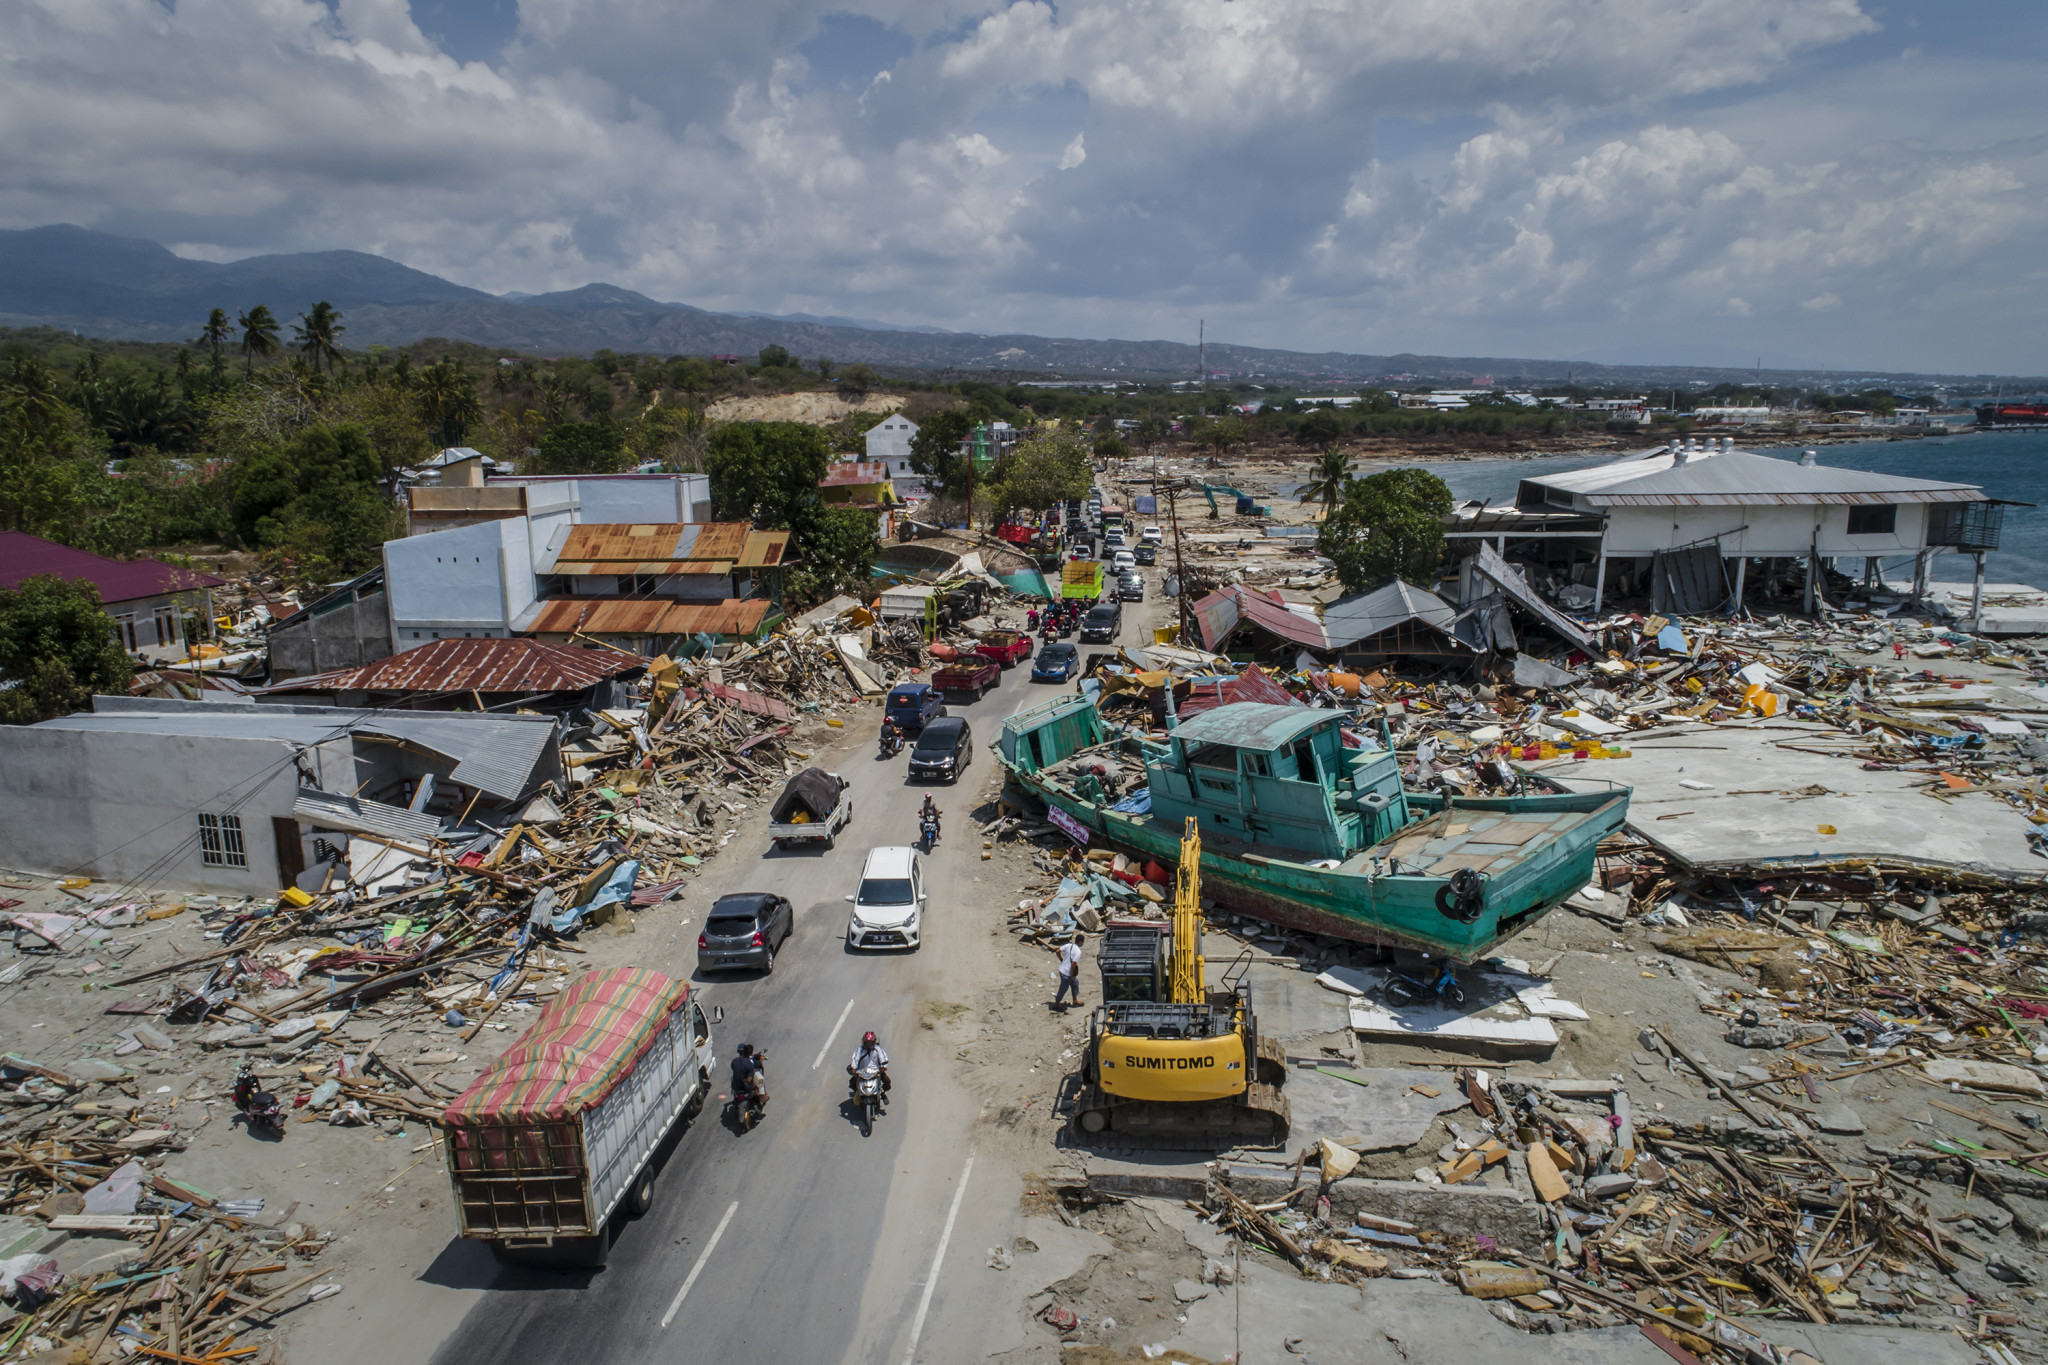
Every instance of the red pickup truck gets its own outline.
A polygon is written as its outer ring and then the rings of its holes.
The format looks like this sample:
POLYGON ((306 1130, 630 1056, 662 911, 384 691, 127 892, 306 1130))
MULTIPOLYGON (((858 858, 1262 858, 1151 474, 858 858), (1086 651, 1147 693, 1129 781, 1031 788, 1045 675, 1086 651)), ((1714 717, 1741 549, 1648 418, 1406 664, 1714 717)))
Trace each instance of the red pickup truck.
POLYGON ((1018 662, 1030 659, 1034 653, 1032 637, 1020 632, 1004 630, 986 632, 982 635, 976 652, 981 656, 994 661, 1002 667, 1006 668, 1018 662))
POLYGON ((999 684, 1002 670, 1000 665, 993 660, 970 656, 932 673, 931 680, 933 687, 945 692, 974 692, 979 699, 989 687, 999 684))

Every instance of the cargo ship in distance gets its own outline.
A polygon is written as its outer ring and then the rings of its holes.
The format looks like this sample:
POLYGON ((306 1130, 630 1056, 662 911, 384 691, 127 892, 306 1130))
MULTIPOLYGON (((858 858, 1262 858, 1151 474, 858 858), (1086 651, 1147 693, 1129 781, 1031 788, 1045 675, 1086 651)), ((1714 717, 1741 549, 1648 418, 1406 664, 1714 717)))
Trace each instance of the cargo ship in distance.
POLYGON ((1976 410, 1977 425, 1981 428, 2027 428, 2048 426, 2048 402, 1995 402, 1980 405, 1976 410))

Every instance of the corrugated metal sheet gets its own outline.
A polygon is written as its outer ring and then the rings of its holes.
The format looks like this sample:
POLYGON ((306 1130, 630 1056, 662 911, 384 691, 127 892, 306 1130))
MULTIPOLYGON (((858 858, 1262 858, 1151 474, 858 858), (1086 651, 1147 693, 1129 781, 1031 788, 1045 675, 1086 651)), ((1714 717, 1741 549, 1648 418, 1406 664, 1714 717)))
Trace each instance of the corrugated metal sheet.
POLYGON ((525 491, 522 486, 477 486, 413 486, 408 491, 411 509, 415 514, 430 515, 488 511, 515 514, 525 510, 525 491))
POLYGON ((272 740, 298 746, 319 745, 353 735, 407 741, 456 763, 450 779, 508 800, 525 794, 535 769, 558 737, 555 721, 538 717, 409 711, 380 711, 285 705, 227 706, 209 703, 111 697, 94 699, 97 711, 61 717, 41 723, 48 728, 242 740, 272 740))
POLYGON ((1499 555, 1491 544, 1481 542, 1476 565, 1478 571, 1498 586, 1517 605, 1537 616, 1563 638, 1588 651, 1593 650, 1593 643, 1585 627, 1540 598, 1529 586, 1520 573, 1508 565, 1499 555))
POLYGON ((358 734, 380 734, 403 739, 457 761, 449 779, 509 801, 527 793, 535 770, 556 735, 555 725, 528 719, 522 724, 509 724, 510 717, 484 719, 452 713, 416 712, 367 713, 353 728, 358 734))
POLYGON ((680 603, 666 600, 550 599, 537 604, 538 610, 520 624, 520 630, 539 635, 638 636, 690 635, 699 633, 743 637, 757 632, 773 606, 764 599, 727 599, 714 603, 680 603))
POLYGON ((443 822, 437 817, 366 799, 301 786, 294 804, 294 815, 303 823, 319 827, 361 833, 422 846, 440 835, 443 822))
POLYGON ((1682 465, 1667 447, 1583 470, 1524 480, 1526 486, 1572 494, 1593 507, 1939 503, 1984 501, 1987 496, 1977 486, 1902 477, 1819 464, 1809 465, 1741 450, 1690 450, 1682 465))
POLYGON ((1239 703, 1257 703, 1300 709, 1306 705, 1290 694, 1256 665, 1248 665, 1238 676, 1226 679, 1191 681, 1186 701, 1176 703, 1177 713, 1183 720, 1219 707, 1239 703))
POLYGON ((300 677, 259 689, 264 695, 335 691, 398 692, 544 692, 579 691, 600 681, 645 668, 645 662, 607 650, 550 644, 529 639, 441 639, 365 666, 300 677))
POLYGON ((758 531, 750 533, 746 539, 744 548, 737 562, 740 567, 769 567, 781 564, 786 556, 792 533, 785 530, 775 531, 758 531))
POLYGON ((1180 725, 1173 735, 1190 747, 1212 743, 1264 751, 1277 750, 1317 726, 1334 723, 1340 718, 1338 712, 1301 707, 1247 702, 1220 706, 1180 725))
MULTIPOLYGON (((593 523, 572 526, 556 556, 554 572, 569 574, 688 573, 724 573, 741 559, 755 533, 746 523, 593 523)), ((786 544, 787 532, 767 534, 783 536, 786 544)))
POLYGON ((1342 648, 1394 626, 1417 620, 1449 633, 1456 616, 1456 609, 1435 594, 1399 579, 1371 592, 1337 599, 1324 607, 1323 624, 1331 648, 1342 648))
POLYGON ((1204 648, 1213 649, 1230 630, 1247 620, 1281 638, 1309 649, 1327 650, 1330 646, 1321 622, 1315 618, 1292 610, 1282 601, 1245 587, 1233 585, 1225 587, 1196 603, 1193 609, 1203 633, 1204 648))

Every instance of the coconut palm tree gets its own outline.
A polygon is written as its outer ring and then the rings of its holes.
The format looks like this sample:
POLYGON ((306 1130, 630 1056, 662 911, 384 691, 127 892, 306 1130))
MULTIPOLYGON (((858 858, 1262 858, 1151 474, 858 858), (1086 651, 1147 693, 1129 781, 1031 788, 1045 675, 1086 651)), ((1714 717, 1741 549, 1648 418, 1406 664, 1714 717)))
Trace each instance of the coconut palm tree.
POLYGON ((1298 498, 1301 503, 1322 502, 1325 517, 1335 511, 1342 499, 1344 487, 1352 476, 1351 458, 1335 447, 1325 449, 1310 467, 1311 480, 1298 488, 1298 498))
POLYGON ((256 357, 268 358, 279 351, 279 324, 266 305, 259 304, 239 316, 238 322, 242 330, 241 345, 248 374, 253 374, 253 362, 256 357))
POLYGON ((229 340, 232 334, 227 315, 223 309, 213 308, 210 313, 197 342, 208 348, 216 362, 218 362, 223 344, 229 340))
POLYGON ((483 412, 472 379, 451 359, 446 358, 419 371, 413 392, 427 426, 442 448, 459 445, 470 427, 482 420, 483 412))
POLYGON ((324 361, 330 369, 345 361, 337 343, 339 335, 346 330, 340 323, 341 315, 327 300, 314 304, 310 313, 302 313, 293 328, 295 345, 307 358, 314 374, 320 373, 324 361))

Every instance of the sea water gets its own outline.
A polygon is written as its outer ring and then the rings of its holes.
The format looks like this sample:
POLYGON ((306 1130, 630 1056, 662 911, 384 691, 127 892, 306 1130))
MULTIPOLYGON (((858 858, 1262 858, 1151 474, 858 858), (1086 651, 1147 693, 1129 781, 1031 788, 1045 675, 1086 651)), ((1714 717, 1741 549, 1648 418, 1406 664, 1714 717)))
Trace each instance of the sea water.
MULTIPOLYGON (((2031 506, 2006 506, 1999 549, 1987 554, 1987 581, 2048 586, 2048 429, 1983 432, 1965 430, 1952 435, 1894 441, 1885 439, 1814 447, 1751 445, 1736 435, 1740 447, 1793 460, 1801 448, 1816 448, 1822 464, 1900 476, 1978 485, 1989 496, 2031 506)), ((1457 500, 1481 499, 1491 504, 1511 502, 1520 480, 1609 463, 1615 456, 1540 456, 1527 458, 1434 461, 1418 463, 1443 479, 1457 500)), ((1968 582, 1975 568, 1967 556, 1941 555, 1934 560, 1936 581, 1968 582)), ((1910 572, 1911 556, 1883 560, 1888 581, 1897 583, 1910 572)), ((1860 577, 1861 561, 1842 568, 1860 577)))

